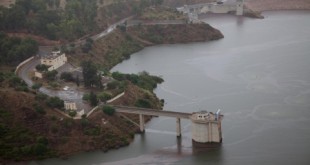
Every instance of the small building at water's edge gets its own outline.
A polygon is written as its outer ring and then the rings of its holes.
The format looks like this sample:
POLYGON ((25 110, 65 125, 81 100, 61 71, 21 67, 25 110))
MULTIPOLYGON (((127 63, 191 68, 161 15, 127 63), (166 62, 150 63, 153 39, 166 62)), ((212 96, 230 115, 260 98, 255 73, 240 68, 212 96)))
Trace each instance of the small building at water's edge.
POLYGON ((192 138, 193 144, 194 146, 211 147, 220 145, 222 143, 222 139, 221 122, 224 116, 220 114, 220 110, 218 110, 215 114, 211 112, 204 111, 198 112, 193 113, 191 117, 190 118, 192 122, 192 138))

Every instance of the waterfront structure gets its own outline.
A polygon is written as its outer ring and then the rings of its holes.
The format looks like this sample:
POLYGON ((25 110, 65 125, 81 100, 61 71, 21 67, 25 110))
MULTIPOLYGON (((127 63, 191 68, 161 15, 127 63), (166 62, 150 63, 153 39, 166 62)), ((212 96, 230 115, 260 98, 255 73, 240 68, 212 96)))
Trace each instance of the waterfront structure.
POLYGON ((212 145, 213 144, 220 144, 222 141, 221 122, 224 116, 220 114, 220 110, 218 110, 215 114, 211 112, 204 111, 198 112, 193 113, 190 118, 191 119, 192 129, 191 128, 192 134, 192 139, 194 144, 208 145, 208 144, 212 145))
POLYGON ((244 0, 236 0, 236 15, 243 15, 244 11, 243 8, 244 10, 244 0))
POLYGON ((156 116, 161 116, 172 117, 176 118, 176 133, 177 137, 181 137, 181 119, 190 119, 192 123, 192 139, 194 146, 211 147, 218 146, 222 143, 222 139, 221 122, 223 118, 223 115, 221 115, 219 110, 215 113, 205 111, 190 113, 179 112, 150 109, 132 107, 120 106, 114 106, 116 112, 128 113, 137 114, 139 115, 139 123, 133 123, 140 126, 140 132, 145 132, 145 128, 144 124, 145 122, 144 117, 145 115, 156 116))
POLYGON ((43 64, 49 66, 48 71, 51 71, 56 69, 60 67, 66 63, 67 62, 67 58, 65 54, 66 53, 62 53, 59 51, 54 51, 49 55, 41 58, 41 64, 43 64))

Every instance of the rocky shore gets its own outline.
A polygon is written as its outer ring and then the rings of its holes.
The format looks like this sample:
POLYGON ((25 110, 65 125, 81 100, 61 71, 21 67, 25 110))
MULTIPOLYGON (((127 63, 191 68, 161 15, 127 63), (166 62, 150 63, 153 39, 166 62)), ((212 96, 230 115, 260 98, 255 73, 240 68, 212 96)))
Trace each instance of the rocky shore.
POLYGON ((247 7, 254 11, 258 12, 276 10, 310 10, 310 0, 245 0, 245 3, 247 7))

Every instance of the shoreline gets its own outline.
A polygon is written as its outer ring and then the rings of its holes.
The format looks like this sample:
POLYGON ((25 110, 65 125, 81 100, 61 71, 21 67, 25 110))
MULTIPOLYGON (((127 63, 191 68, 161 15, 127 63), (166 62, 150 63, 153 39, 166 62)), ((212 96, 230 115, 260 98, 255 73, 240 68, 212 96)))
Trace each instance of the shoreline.
POLYGON ((310 10, 310 0, 293 0, 295 1, 289 0, 246 0, 245 3, 246 6, 252 10, 256 12, 272 11, 289 10, 310 10))

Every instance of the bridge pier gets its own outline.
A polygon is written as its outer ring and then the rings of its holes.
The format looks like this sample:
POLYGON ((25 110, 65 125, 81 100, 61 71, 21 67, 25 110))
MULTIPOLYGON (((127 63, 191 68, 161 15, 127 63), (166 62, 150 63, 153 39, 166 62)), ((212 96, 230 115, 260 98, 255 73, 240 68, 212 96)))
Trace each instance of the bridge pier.
POLYGON ((176 118, 176 133, 177 137, 181 137, 181 122, 180 118, 176 118))
POLYGON ((140 127, 140 132, 143 133, 145 132, 145 128, 144 124, 145 126, 144 119, 144 115, 143 114, 139 114, 139 121, 140 125, 139 123, 140 127))

